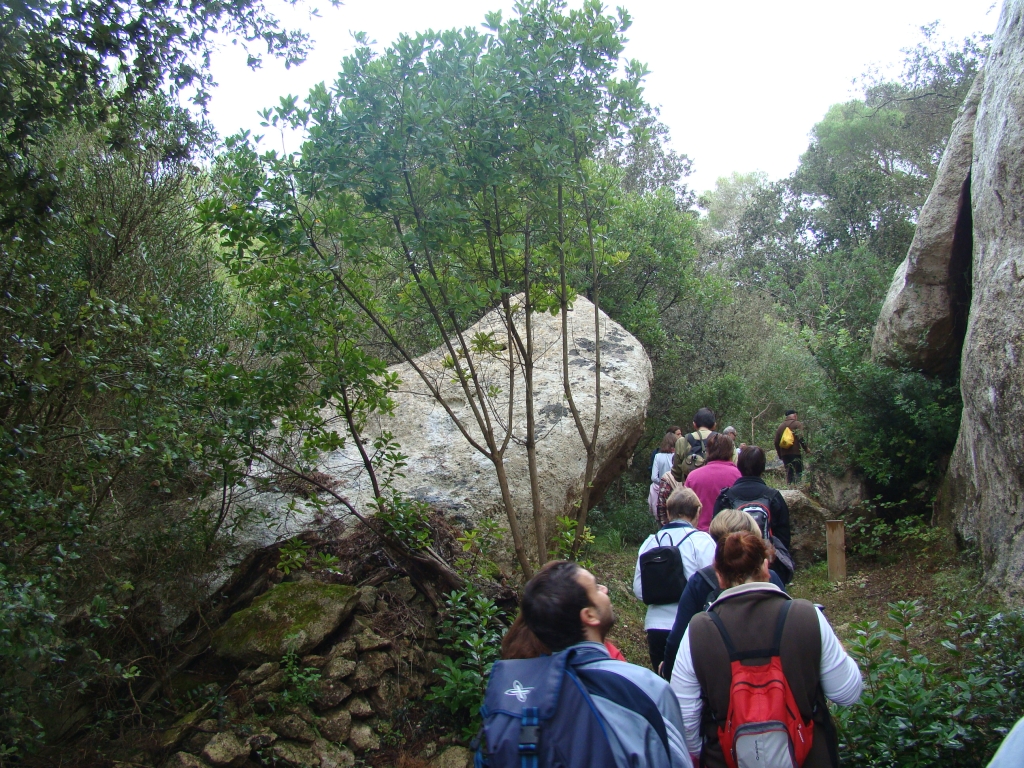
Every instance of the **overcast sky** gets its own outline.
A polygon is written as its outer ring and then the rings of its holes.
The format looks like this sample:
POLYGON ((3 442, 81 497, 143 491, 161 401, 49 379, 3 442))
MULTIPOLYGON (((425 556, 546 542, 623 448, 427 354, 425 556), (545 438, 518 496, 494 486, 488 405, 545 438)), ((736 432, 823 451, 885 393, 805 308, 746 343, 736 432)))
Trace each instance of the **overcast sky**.
MULTIPOLYGON (((853 93, 851 81, 871 66, 899 62, 902 49, 921 41, 920 26, 938 20, 943 38, 960 39, 975 32, 993 33, 1000 8, 990 0, 795 0, 720 2, 681 0, 622 0, 634 19, 625 55, 648 64, 647 99, 661 108, 662 119, 671 129, 673 148, 692 157, 695 171, 688 184, 698 192, 713 187, 716 178, 733 172, 764 171, 773 179, 789 175, 807 144, 808 132, 832 103, 847 100, 853 93)), ((402 33, 478 25, 488 10, 511 11, 512 0, 349 0, 340 8, 320 7, 321 17, 311 20, 307 11, 294 11, 278 0, 267 2, 287 24, 309 30, 317 42, 306 64, 289 70, 271 60, 255 73, 246 67, 243 51, 226 43, 213 60, 213 74, 219 85, 209 106, 212 120, 223 137, 245 127, 260 133, 258 112, 288 93, 304 97, 313 83, 334 81, 342 57, 354 49, 350 31, 364 31, 383 48, 402 33)))

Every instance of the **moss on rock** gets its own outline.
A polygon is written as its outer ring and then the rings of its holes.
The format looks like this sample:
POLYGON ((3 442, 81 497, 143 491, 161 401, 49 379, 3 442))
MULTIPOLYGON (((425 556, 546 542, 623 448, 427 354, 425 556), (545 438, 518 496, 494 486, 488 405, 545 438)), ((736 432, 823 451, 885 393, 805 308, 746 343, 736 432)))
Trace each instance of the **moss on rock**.
POLYGON ((220 656, 242 663, 253 664, 279 660, 292 647, 300 656, 313 649, 350 616, 358 602, 358 590, 349 586, 326 584, 311 580, 299 582, 286 582, 278 585, 254 600, 250 607, 236 613, 213 635, 212 642, 213 647, 220 656))

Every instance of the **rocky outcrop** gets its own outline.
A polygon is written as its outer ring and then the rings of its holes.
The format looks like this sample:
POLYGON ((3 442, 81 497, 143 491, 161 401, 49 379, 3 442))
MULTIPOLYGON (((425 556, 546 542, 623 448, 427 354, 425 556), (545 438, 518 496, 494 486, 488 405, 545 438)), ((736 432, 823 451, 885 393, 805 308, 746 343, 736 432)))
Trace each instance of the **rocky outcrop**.
POLYGON ((864 504, 869 494, 865 479, 849 469, 841 476, 832 475, 825 472, 815 472, 811 474, 810 481, 813 494, 835 519, 851 520, 855 517, 871 517, 873 507, 864 504))
POLYGON ((985 80, 975 124, 972 181, 974 252, 971 306, 961 365, 961 387, 964 405, 959 435, 936 509, 937 521, 954 526, 961 539, 978 544, 988 577, 1013 603, 1024 600, 1024 428, 1024 193, 1024 0, 1009 0, 1004 4, 985 70, 985 80))
POLYGON ((791 540, 790 553, 798 567, 806 567, 826 556, 825 521, 834 518, 826 509, 799 490, 780 490, 790 512, 790 520, 791 540))
POLYGON ((906 360, 913 366, 934 374, 947 374, 955 371, 959 361, 970 297, 971 241, 971 176, 974 127, 985 76, 979 75, 962 107, 939 165, 935 183, 919 214, 917 228, 906 258, 897 269, 880 313, 873 338, 872 353, 876 359, 906 360))
MULTIPOLYGON (((394 486, 404 494, 467 521, 488 515, 505 518, 493 463, 471 446, 442 404, 433 400, 413 366, 401 363, 388 369, 401 379, 391 415, 373 419, 363 432, 368 439, 389 431, 408 459, 394 486)), ((561 316, 540 312, 532 315, 535 354, 534 391, 538 437, 537 450, 541 503, 549 518, 568 513, 581 498, 587 455, 563 393, 561 316)), ((596 503, 609 483, 623 471, 643 430, 652 377, 651 364, 641 344, 617 323, 600 313, 601 385, 601 416, 592 502, 596 503)), ((523 533, 530 531, 531 496, 525 437, 526 423, 523 374, 517 359, 509 420, 510 351, 500 313, 491 312, 463 334, 468 339, 492 339, 470 358, 488 394, 485 405, 500 443, 511 433, 503 464, 523 533)), ((573 397, 588 431, 593 429, 595 406, 595 334, 593 304, 579 296, 568 316, 568 368, 573 397)), ((262 493, 241 502, 268 514, 271 525, 250 529, 250 549, 314 526, 315 513, 291 493, 262 493)), ((317 468, 357 509, 370 510, 373 492, 355 445, 351 439, 345 449, 324 456, 317 468)), ((467 399, 441 348, 416 359, 416 366, 438 385, 445 404, 477 441, 481 439, 472 414, 477 397, 467 399)), ((525 311, 515 316, 519 334, 525 335, 525 311)))
MULTIPOLYGON (((351 615, 359 599, 358 590, 350 586, 327 584, 312 580, 281 583, 255 599, 249 608, 236 612, 214 635, 211 643, 220 656, 244 663, 276 662, 290 649, 299 654, 307 653, 318 645, 351 615)), ((264 684, 274 675, 269 675, 258 682, 264 684)))

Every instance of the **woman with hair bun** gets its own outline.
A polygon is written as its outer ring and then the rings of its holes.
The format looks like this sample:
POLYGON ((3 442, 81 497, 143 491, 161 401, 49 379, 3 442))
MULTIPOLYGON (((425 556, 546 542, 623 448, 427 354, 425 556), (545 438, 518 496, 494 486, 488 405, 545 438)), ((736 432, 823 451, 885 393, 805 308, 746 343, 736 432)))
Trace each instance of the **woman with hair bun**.
POLYGON ((844 706, 859 701, 863 684, 857 664, 845 651, 823 614, 806 600, 794 600, 769 581, 769 546, 758 533, 743 531, 729 534, 719 541, 715 556, 715 569, 722 592, 706 612, 695 615, 686 630, 672 672, 671 685, 678 698, 684 722, 684 737, 692 757, 710 768, 724 768, 737 765, 733 755, 728 763, 719 740, 719 727, 734 716, 729 704, 734 669, 744 670, 751 664, 767 664, 769 657, 732 662, 754 651, 775 649, 801 720, 811 729, 810 750, 801 764, 802 768, 830 768, 838 763, 838 741, 825 698, 844 706))

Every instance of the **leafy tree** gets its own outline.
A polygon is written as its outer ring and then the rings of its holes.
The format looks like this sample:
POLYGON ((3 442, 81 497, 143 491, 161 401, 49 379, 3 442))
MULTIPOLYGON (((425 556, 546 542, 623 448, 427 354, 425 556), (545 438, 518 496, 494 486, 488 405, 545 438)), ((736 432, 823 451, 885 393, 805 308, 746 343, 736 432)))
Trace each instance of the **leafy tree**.
MULTIPOLYGON (((303 60, 309 44, 306 34, 284 30, 260 0, 202 1, 184 4, 160 0, 153 2, 28 2, 0 2, 0 83, 0 197, 0 248, 14 242, 45 247, 50 214, 63 208, 66 191, 60 184, 60 170, 44 162, 48 136, 74 124, 87 129, 107 123, 101 134, 114 150, 128 148, 140 138, 135 126, 146 119, 148 98, 161 93, 191 94, 197 103, 206 104, 212 82, 208 67, 216 33, 226 33, 241 41, 249 54, 250 67, 261 64, 257 43, 289 65, 303 60)), ((183 130, 177 141, 164 147, 167 159, 181 159, 204 150, 208 141, 207 128, 184 112, 175 118, 183 130)))
MULTIPOLYGON (((502 460, 512 438, 525 442, 530 470, 537 558, 548 559, 536 466, 537 434, 534 416, 532 315, 536 311, 562 312, 563 329, 576 290, 569 277, 582 270, 592 275, 589 292, 596 306, 600 290, 597 280, 610 258, 604 234, 615 189, 593 164, 593 157, 634 115, 643 68, 630 63, 625 81, 613 79, 629 17, 604 15, 596 2, 565 14, 559 1, 517 5, 518 16, 504 23, 498 14, 488 16, 489 35, 468 30, 403 37, 377 59, 367 47, 347 58, 333 88, 315 87, 302 109, 292 97, 267 114, 268 122, 307 128, 310 138, 299 157, 258 152, 256 140, 244 136, 225 160, 226 195, 209 213, 238 259, 259 261, 279 252, 307 251, 398 358, 407 361, 468 442, 493 463, 522 571, 532 572, 502 460), (501 353, 507 361, 508 378, 500 384, 481 379, 473 359, 501 353), (470 339, 466 330, 494 305, 500 306, 501 336, 470 339), (514 392, 521 385, 526 409, 526 434, 517 434, 513 421, 514 392), (471 413, 458 415, 443 392, 447 380, 461 390, 471 413), (416 356, 436 344, 447 352, 435 367, 416 356), (523 333, 515 322, 522 311, 523 333)), ((579 519, 584 524, 600 421, 600 349, 597 345, 595 383, 598 405, 592 421, 577 410, 564 365, 565 397, 589 457, 579 519)))

